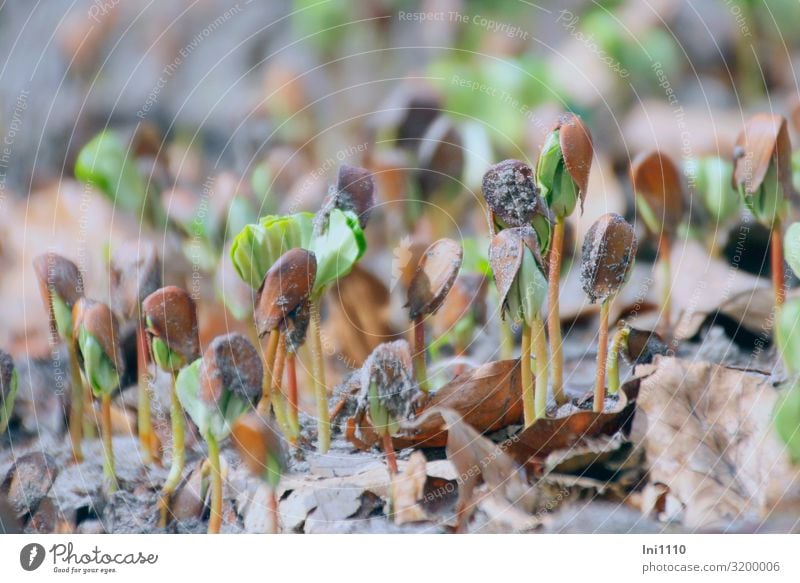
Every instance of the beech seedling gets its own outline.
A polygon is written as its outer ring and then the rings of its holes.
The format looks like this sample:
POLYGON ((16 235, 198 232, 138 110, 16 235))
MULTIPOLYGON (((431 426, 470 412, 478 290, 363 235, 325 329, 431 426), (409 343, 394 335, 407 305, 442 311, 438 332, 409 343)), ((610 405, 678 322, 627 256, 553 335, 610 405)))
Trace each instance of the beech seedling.
POLYGON ((429 246, 420 259, 409 286, 406 306, 409 310, 409 317, 413 321, 414 333, 414 370, 420 388, 425 394, 429 392, 426 364, 426 352, 424 322, 426 317, 435 314, 441 306, 457 277, 461 266, 463 255, 462 247, 456 242, 450 239, 440 239, 429 246))
POLYGON ((217 534, 220 530, 222 517, 222 479, 219 444, 230 434, 233 423, 249 409, 253 408, 261 392, 263 369, 260 357, 254 346, 241 334, 234 333, 214 338, 201 358, 181 370, 176 381, 176 389, 182 406, 194 421, 208 446, 208 457, 212 478, 212 501, 208 532, 217 534))
POLYGON ((515 321, 522 321, 522 344, 520 361, 524 417, 525 425, 529 426, 537 419, 545 417, 548 385, 548 361, 547 344, 542 316, 542 310, 547 294, 547 273, 540 251, 536 234, 531 226, 508 228, 496 234, 491 242, 489 258, 500 299, 503 319, 507 314, 515 321), (535 389, 532 374, 532 349, 535 355, 535 389))
POLYGON ((616 213, 609 213, 599 218, 591 227, 585 238, 582 251, 581 280, 582 286, 591 303, 600 302, 600 324, 598 341, 597 370, 594 394, 594 412, 602 412, 606 394, 605 377, 608 353, 609 312, 613 299, 628 279, 634 262, 637 248, 637 240, 632 226, 616 213))
POLYGON ((659 329, 666 338, 671 334, 671 296, 672 278, 670 257, 672 244, 677 230, 685 215, 684 193, 680 172, 670 157, 658 151, 640 154, 631 164, 631 178, 635 194, 636 208, 649 232, 659 240, 658 251, 659 263, 662 274, 662 285, 661 304, 662 316, 659 329))
POLYGON ((116 317, 110 308, 105 304, 82 298, 73 307, 73 341, 87 381, 94 395, 101 400, 101 427, 104 450, 104 474, 111 492, 116 491, 117 485, 112 441, 111 398, 113 391, 119 387, 124 368, 124 363, 119 344, 119 325, 116 317))
POLYGON ((84 388, 75 346, 73 342, 73 307, 84 294, 84 286, 81 274, 77 266, 66 258, 55 253, 50 252, 36 257, 32 263, 37 277, 42 298, 48 312, 51 335, 61 340, 66 346, 70 363, 70 374, 71 394, 69 428, 73 457, 77 462, 82 460, 81 442, 83 437, 84 413, 84 388))
POLYGON ((542 197, 546 202, 554 217, 554 223, 549 255, 548 300, 548 314, 547 318, 552 364, 553 393, 558 404, 566 403, 563 387, 563 362, 562 339, 559 311, 559 289, 565 233, 565 221, 574 211, 579 200, 582 210, 587 190, 593 155, 593 146, 590 133, 579 116, 568 112, 560 118, 546 140, 539 158, 536 171, 536 180, 542 197))
POLYGON ((233 423, 231 439, 238 450, 241 458, 251 473, 263 481, 268 489, 268 496, 269 532, 275 533, 279 532, 279 519, 277 489, 286 467, 285 453, 282 446, 280 435, 271 418, 256 411, 252 411, 240 417, 233 423))
POLYGON ((137 372, 138 392, 137 425, 140 442, 147 462, 158 458, 158 443, 152 428, 148 367, 150 359, 144 319, 141 307, 144 299, 161 287, 162 266, 155 246, 145 242, 127 242, 114 250, 109 264, 110 282, 118 313, 127 320, 135 322, 136 332, 137 372))
POLYGON ((774 300, 776 307, 782 304, 785 298, 785 286, 782 225, 789 212, 789 201, 797 197, 792 183, 791 160, 791 146, 785 117, 773 114, 761 113, 750 118, 737 138, 734 154, 733 183, 741 195, 745 204, 757 220, 771 230, 770 255, 774 300))
POLYGON ((13 359, 10 354, 3 350, 0 350, 0 434, 6 431, 12 414, 15 400, 18 390, 18 376, 13 359))
POLYGON ((199 358, 199 337, 195 303, 189 294, 183 289, 173 286, 168 286, 155 291, 144 299, 142 307, 151 355, 159 368, 169 374, 171 387, 170 412, 173 442, 171 468, 162 490, 160 505, 162 527, 166 523, 170 498, 179 484, 185 464, 185 431, 184 414, 177 393, 175 381, 180 369, 199 358))

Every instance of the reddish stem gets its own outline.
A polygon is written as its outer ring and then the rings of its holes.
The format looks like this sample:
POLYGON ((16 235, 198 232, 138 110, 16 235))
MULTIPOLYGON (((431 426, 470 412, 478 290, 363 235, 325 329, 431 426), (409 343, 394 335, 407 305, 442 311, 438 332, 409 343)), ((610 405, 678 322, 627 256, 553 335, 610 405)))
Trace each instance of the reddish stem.
POLYGON ((289 414, 292 421, 296 424, 298 420, 299 407, 298 404, 298 393, 296 367, 296 360, 294 352, 289 352, 286 357, 285 366, 286 366, 288 386, 287 389, 287 396, 289 404, 289 414))
POLYGON ((426 361, 425 333, 423 315, 418 315, 414 321, 414 355, 413 357, 416 379, 420 389, 427 394, 429 390, 427 378, 426 361))
POLYGON ((390 476, 395 477, 398 473, 398 466, 394 447, 391 436, 388 432, 383 435, 383 447, 386 457, 390 476))
POLYGON ((278 534, 279 530, 279 523, 278 502, 276 493, 274 489, 270 487, 268 495, 268 514, 269 524, 267 530, 269 534, 278 534))
POLYGON ((778 221, 773 227, 771 235, 771 271, 773 286, 775 305, 777 307, 783 305, 785 298, 785 280, 784 261, 783 244, 781 228, 781 223, 778 221))

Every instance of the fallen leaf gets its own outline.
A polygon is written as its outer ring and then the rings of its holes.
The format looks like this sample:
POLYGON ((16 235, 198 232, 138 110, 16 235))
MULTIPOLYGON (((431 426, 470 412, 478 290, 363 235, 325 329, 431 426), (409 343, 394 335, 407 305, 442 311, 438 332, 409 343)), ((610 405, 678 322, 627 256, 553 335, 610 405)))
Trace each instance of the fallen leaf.
POLYGON ((690 362, 674 358, 658 357, 653 364, 640 367, 650 374, 641 378, 633 436, 645 449, 651 482, 663 483, 684 507, 684 525, 696 529, 721 529, 735 521, 763 521, 784 504, 789 504, 800 499, 800 468, 791 467, 787 449, 773 431, 772 416, 779 393, 768 381, 769 376, 729 368, 706 362, 690 362))
POLYGON ((418 522, 427 520, 427 515, 423 507, 417 503, 423 500, 427 480, 426 467, 426 459, 423 453, 419 451, 415 451, 408 460, 403 472, 395 477, 392 484, 393 502, 393 517, 395 524, 402 524, 410 522, 418 522))

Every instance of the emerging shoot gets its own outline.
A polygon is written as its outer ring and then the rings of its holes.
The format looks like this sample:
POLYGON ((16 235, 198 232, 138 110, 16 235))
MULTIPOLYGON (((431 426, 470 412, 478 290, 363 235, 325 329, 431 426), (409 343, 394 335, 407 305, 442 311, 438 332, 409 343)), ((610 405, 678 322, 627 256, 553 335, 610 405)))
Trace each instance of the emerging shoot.
POLYGON ((489 254, 489 259, 500 298, 503 319, 508 314, 513 320, 522 322, 522 350, 520 359, 523 405, 525 425, 529 427, 535 420, 546 417, 547 390, 548 386, 548 354, 542 314, 543 305, 547 294, 547 272, 542 259, 536 235, 531 226, 511 228, 501 231, 492 239, 489 254), (532 375, 532 349, 535 356, 535 390, 532 375))
POLYGON ((84 420, 84 388, 75 346, 73 342, 73 324, 72 311, 75 304, 84 294, 84 286, 81 274, 76 265, 64 257, 51 252, 36 257, 33 262, 42 297, 49 315, 49 320, 52 338, 57 338, 66 344, 70 363, 71 400, 70 407, 69 430, 74 461, 83 460, 81 448, 84 420))
POLYGON ((429 246, 421 257, 409 287, 407 304, 410 319, 414 322, 414 370, 419 387, 426 395, 429 391, 426 365, 426 352, 424 322, 426 317, 435 314, 441 306, 457 277, 461 266, 463 255, 462 247, 456 242, 450 239, 440 239, 429 246))
POLYGON ((597 369, 593 406, 595 412, 602 412, 606 395, 605 375, 607 362, 609 317, 610 308, 615 296, 624 285, 629 276, 635 259, 637 240, 632 226, 616 213, 609 213, 599 218, 592 226, 586 236, 582 251, 581 281, 583 288, 591 303, 601 302, 601 317, 598 342, 597 369))
POLYGON ((73 341, 87 381, 94 395, 101 399, 101 426, 104 450, 104 473, 110 493, 116 491, 117 484, 112 443, 111 396, 114 390, 118 388, 125 368, 119 344, 119 329, 116 317, 107 305, 84 298, 80 298, 73 308, 73 341))
POLYGON ((563 387, 563 362, 562 339, 559 312, 559 284, 561 272, 566 218, 572 214, 579 200, 582 209, 587 190, 593 155, 593 146, 590 133, 578 116, 569 113, 562 116, 546 140, 537 165, 536 178, 542 196, 553 213, 555 220, 549 254, 548 299, 548 314, 547 318, 552 364, 553 391, 557 404, 566 403, 563 387))
POLYGON ((18 376, 12 356, 3 350, 0 350, 0 434, 4 433, 8 427, 9 422, 13 411, 14 402, 18 391, 18 376))

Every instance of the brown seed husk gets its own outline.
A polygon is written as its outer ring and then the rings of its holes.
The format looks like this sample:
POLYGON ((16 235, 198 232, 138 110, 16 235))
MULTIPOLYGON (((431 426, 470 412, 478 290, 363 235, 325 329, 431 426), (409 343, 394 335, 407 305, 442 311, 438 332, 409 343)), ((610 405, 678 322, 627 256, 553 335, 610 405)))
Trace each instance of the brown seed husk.
POLYGON ((254 410, 239 417, 232 426, 231 438, 239 453, 242 460, 251 473, 259 477, 263 477, 266 469, 266 462, 268 455, 278 460, 282 469, 286 467, 285 453, 282 444, 281 434, 272 418, 268 416, 263 416, 254 410))
POLYGON ((360 392, 358 398, 358 408, 369 412, 369 390, 372 383, 376 385, 380 404, 395 420, 407 420, 413 417, 424 396, 414 379, 411 352, 408 342, 404 339, 380 344, 369 356, 360 370, 360 392))
POLYGON ((463 250, 459 244, 453 240, 444 238, 437 241, 430 245, 421 258, 419 262, 409 287, 408 298, 406 305, 409 309, 409 315, 412 320, 421 315, 430 315, 435 313, 442 304, 459 273, 463 256, 463 250))
POLYGON ((317 264, 315 254, 299 247, 288 251, 280 257, 266 273, 258 292, 254 314, 257 333, 260 337, 282 326, 286 326, 293 313, 307 301, 313 288, 316 275, 317 264))
POLYGON ((142 304, 143 312, 148 323, 147 331, 150 336, 160 338, 172 352, 179 354, 187 363, 196 360, 199 356, 200 347, 195 303, 189 294, 184 290, 175 286, 168 286, 155 291, 146 297, 142 304))
POLYGON ((483 194, 490 212, 500 219, 509 227, 519 227, 531 223, 537 213, 541 211, 540 204, 539 191, 535 181, 534 173, 531 167, 519 160, 509 159, 492 166, 485 173, 482 184, 483 194))
POLYGON ((51 294, 56 294, 71 310, 75 304, 84 294, 84 286, 81 273, 76 265, 71 261, 62 256, 52 252, 48 252, 34 258, 33 265, 39 284, 40 292, 48 310, 51 332, 56 334, 56 324, 52 306, 51 294))
POLYGON ((605 300, 618 292, 626 280, 633 263, 637 247, 637 240, 632 226, 616 213, 609 213, 599 218, 592 226, 585 239, 582 254, 581 279, 583 288, 592 303, 605 300))
POLYGON ((754 194, 759 190, 772 163, 777 164, 778 179, 786 196, 797 197, 792 180, 791 155, 791 145, 785 118, 777 114, 759 113, 750 118, 737 138, 733 177, 733 188, 738 190, 741 184, 746 194, 754 194))
POLYGON ((370 171, 364 168, 345 165, 339 167, 336 185, 331 187, 322 207, 315 218, 314 225, 317 233, 323 232, 327 227, 330 215, 333 209, 353 212, 358 218, 361 229, 365 228, 374 204, 374 193, 375 187, 370 171))
POLYGON ((626 345, 623 354, 628 362, 635 364, 646 364, 651 362, 656 355, 667 355, 669 352, 669 347, 665 341, 655 331, 644 330, 633 328, 629 328, 629 333, 626 345))
MULTIPOLYGON (((680 171, 670 157, 658 151, 652 151, 638 156, 631 165, 631 178, 636 196, 641 198, 645 201, 655 217, 660 223, 661 229, 668 234, 674 234, 682 221, 685 213, 684 193, 680 171)), ((653 233, 659 235, 662 233, 653 233)))
POLYGON ((106 356, 112 363, 121 379, 124 372, 124 362, 119 342, 120 338, 118 321, 110 307, 106 304, 86 298, 80 298, 73 308, 73 341, 76 347, 76 353, 80 355, 80 350, 78 350, 79 332, 82 327, 98 341, 106 356))
POLYGON ((593 155, 593 144, 591 134, 580 117, 572 113, 566 113, 560 117, 555 127, 559 132, 559 142, 566 169, 572 179, 578 187, 581 206, 581 212, 583 212, 583 206, 587 190, 593 155))
POLYGON ((230 391, 246 401, 255 401, 261 395, 263 376, 263 365, 258 352, 246 337, 238 333, 233 333, 217 337, 210 343, 203 356, 201 367, 201 378, 200 395, 204 402, 213 405, 218 403, 225 390, 230 391))
POLYGON ((501 305, 505 305, 507 296, 521 268, 525 249, 530 250, 540 270, 546 277, 547 273, 540 251, 537 237, 535 231, 529 224, 525 226, 505 229, 496 234, 490 243, 489 258, 499 296, 501 305))
POLYGON ((115 307, 122 317, 131 319, 138 316, 141 303, 145 298, 161 287, 162 283, 162 266, 155 246, 147 242, 141 241, 124 243, 114 250, 110 264, 110 277, 114 298, 115 307))

